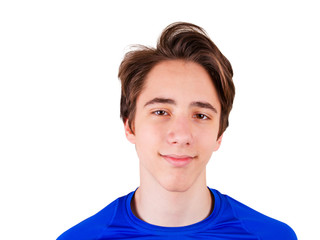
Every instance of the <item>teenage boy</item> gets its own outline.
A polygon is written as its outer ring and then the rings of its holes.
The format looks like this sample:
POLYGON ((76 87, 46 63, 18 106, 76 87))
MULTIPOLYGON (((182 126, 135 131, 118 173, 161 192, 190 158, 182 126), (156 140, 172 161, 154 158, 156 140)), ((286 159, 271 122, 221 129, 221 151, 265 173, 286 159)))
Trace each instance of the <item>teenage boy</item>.
POLYGON ((140 162, 140 186, 134 191, 125 196, 119 198, 98 213, 65 232, 57 240, 130 239, 212 239, 218 240, 233 239, 290 240, 297 239, 293 230, 285 224, 262 214, 213 189, 208 188, 206 184, 206 166, 213 152, 219 149, 223 134, 228 125, 228 117, 232 107, 235 91, 232 79, 233 73, 231 65, 205 33, 203 29, 195 25, 187 23, 174 23, 164 30, 155 49, 142 46, 126 54, 120 66, 119 75, 122 84, 121 101, 121 113, 127 139, 135 145, 140 162))

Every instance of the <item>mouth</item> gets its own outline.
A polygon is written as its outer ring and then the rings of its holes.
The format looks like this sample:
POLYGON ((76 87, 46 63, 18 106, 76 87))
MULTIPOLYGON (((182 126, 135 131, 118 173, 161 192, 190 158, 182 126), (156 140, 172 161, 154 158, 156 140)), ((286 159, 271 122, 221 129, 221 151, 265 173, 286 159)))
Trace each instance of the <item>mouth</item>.
POLYGON ((188 165, 192 160, 196 158, 195 156, 183 155, 177 155, 173 154, 165 155, 160 154, 160 156, 166 160, 167 162, 175 167, 184 167, 188 165))

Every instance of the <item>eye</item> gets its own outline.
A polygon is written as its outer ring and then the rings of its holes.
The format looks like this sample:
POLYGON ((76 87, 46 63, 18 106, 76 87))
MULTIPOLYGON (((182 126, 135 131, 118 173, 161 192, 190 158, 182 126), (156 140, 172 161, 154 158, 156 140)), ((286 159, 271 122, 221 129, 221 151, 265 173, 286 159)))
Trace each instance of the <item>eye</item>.
POLYGON ((153 112, 152 113, 159 116, 165 116, 169 114, 165 111, 163 110, 162 110, 157 110, 153 112))
POLYGON ((209 117, 204 114, 200 114, 202 113, 198 114, 195 114, 194 117, 201 120, 206 120, 211 119, 209 117))

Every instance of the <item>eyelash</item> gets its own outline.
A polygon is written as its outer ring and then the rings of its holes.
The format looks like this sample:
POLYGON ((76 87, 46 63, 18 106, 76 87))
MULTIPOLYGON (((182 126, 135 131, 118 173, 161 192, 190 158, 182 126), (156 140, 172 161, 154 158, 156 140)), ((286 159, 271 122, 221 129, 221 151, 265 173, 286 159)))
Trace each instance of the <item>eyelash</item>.
POLYGON ((164 110, 155 110, 157 111, 153 111, 152 114, 154 114, 158 116, 170 115, 164 110), (164 114, 160 114, 159 112, 166 113, 164 114))
POLYGON ((210 119, 207 115, 199 113, 200 114, 195 114, 194 117, 195 115, 197 119, 204 120, 209 120, 210 119), (198 117, 201 116, 203 117, 198 117))
MULTIPOLYGON (((163 110, 155 110, 157 111, 153 111, 152 114, 159 116, 167 116, 170 114, 167 111, 163 110)), ((196 113, 198 114, 194 114, 193 117, 197 119, 204 120, 210 120, 210 119, 207 115, 200 113, 196 113)))

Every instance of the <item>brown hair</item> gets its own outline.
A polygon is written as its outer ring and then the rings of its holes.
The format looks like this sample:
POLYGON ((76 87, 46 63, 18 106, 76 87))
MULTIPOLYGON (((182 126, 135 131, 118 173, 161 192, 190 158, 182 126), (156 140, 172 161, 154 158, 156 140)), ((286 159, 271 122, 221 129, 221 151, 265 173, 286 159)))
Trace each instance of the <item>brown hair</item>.
POLYGON ((131 131, 135 132, 133 127, 136 108, 136 101, 142 90, 145 82, 146 76, 155 65, 162 61, 180 59, 197 63, 204 67, 211 77, 213 83, 217 91, 221 107, 220 123, 218 137, 225 131, 228 126, 228 119, 232 106, 235 93, 235 88, 232 80, 233 72, 230 62, 224 56, 210 39, 204 30, 200 27, 190 23, 178 22, 170 25, 163 31, 158 41, 156 48, 152 48, 138 45, 136 49, 129 51, 125 56, 120 65, 118 76, 121 81, 122 88, 121 91, 121 98, 120 115, 124 123, 127 119, 131 131))

